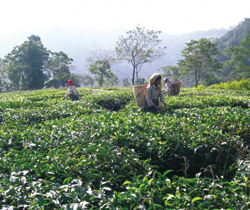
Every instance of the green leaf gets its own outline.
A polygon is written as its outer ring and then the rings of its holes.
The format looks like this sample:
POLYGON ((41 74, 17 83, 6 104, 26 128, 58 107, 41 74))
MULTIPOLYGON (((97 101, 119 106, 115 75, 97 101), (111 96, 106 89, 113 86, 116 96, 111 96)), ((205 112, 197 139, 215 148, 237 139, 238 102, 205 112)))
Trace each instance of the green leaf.
POLYGON ((131 182, 130 181, 126 181, 122 184, 125 185, 131 184, 131 182))
POLYGON ((66 178, 63 182, 63 186, 64 185, 70 184, 69 183, 72 179, 72 177, 70 177, 66 178))
POLYGON ((193 198, 191 202, 193 203, 199 200, 203 200, 202 199, 201 197, 197 197, 193 198))
POLYGON ((165 200, 169 200, 173 198, 175 196, 171 194, 167 194, 169 195, 162 198, 165 200))
POLYGON ((164 172, 163 175, 164 176, 165 176, 169 173, 173 171, 174 170, 168 170, 164 172))

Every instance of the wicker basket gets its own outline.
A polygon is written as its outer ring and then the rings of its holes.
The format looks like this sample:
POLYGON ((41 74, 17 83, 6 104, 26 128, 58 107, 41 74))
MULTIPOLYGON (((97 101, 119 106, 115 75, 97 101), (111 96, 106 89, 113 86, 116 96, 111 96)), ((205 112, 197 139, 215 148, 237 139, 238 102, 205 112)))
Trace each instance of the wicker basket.
POLYGON ((180 93, 181 83, 182 82, 174 82, 172 83, 173 85, 173 95, 178 95, 180 93))
POLYGON ((141 109, 144 105, 146 101, 146 99, 145 90, 147 86, 147 84, 143 85, 135 85, 131 87, 133 87, 133 91, 138 108, 139 106, 141 109))

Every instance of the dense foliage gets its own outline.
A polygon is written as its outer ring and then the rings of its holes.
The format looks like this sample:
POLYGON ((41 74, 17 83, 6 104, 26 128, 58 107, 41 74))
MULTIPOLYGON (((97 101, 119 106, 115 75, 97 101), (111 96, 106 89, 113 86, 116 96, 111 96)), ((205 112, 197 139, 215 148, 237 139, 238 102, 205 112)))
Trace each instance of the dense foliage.
POLYGON ((119 80, 117 76, 112 72, 110 68, 111 68, 109 60, 105 59, 106 60, 101 60, 99 59, 94 62, 95 63, 90 64, 89 70, 92 74, 96 75, 96 79, 100 87, 103 87, 104 84, 110 83, 111 84, 107 86, 116 86, 118 83, 119 85, 119 80))
POLYGON ((8 74, 8 78, 11 82, 11 86, 16 90, 21 89, 25 90, 30 89, 38 89, 43 88, 45 82, 48 76, 45 74, 44 63, 49 58, 49 54, 47 50, 41 42, 40 37, 34 35, 28 38, 30 39, 19 46, 17 46, 7 55, 5 59, 6 67, 8 74))
POLYGON ((218 47, 220 52, 219 57, 219 61, 222 62, 228 61, 230 57, 225 54, 224 53, 225 49, 232 46, 232 47, 236 47, 239 46, 240 41, 245 37, 245 34, 250 34, 250 18, 245 18, 245 20, 243 21, 233 29, 228 32, 224 35, 217 39, 216 40, 217 44, 218 42, 218 47))
POLYGON ((249 152, 248 148, 250 136, 250 91, 182 89, 179 96, 165 98, 170 109, 168 112, 148 113, 138 110, 132 92, 130 88, 96 89, 83 88, 79 90, 81 101, 61 100, 67 90, 53 89, 27 92, 1 93, 0 101, 0 208, 29 209, 163 209, 248 209, 250 205, 250 197, 247 162, 249 152))
MULTIPOLYGON (((2 59, 0 57, 0 92, 4 91, 23 90, 31 90, 40 89, 44 87, 48 88, 52 87, 57 88, 62 87, 66 87, 68 79, 73 79, 74 83, 78 86, 93 86, 94 82, 93 78, 87 74, 74 74, 69 71, 74 69, 74 67, 72 64, 73 60, 65 53, 61 51, 59 52, 53 52, 46 49, 43 45, 41 40, 39 36, 31 35, 24 43, 16 47, 2 59)), ((105 80, 108 85, 115 80, 116 84, 118 80, 112 72, 109 72, 108 76, 111 81, 105 80)))
POLYGON ((240 46, 245 37, 250 34, 250 18, 245 18, 245 20, 243 21, 237 26, 233 29, 229 31, 224 35, 216 40, 216 41, 218 45, 219 53, 218 58, 219 62, 230 64, 228 65, 223 65, 223 68, 220 74, 216 74, 222 82, 225 82, 229 80, 235 80, 237 76, 241 78, 238 79, 244 79, 249 78, 249 74, 245 76, 245 68, 241 68, 239 69, 235 68, 235 63, 242 62, 242 57, 247 56, 249 53, 248 54, 243 51, 241 53, 241 57, 233 56, 232 58, 230 54, 225 53, 226 50, 227 52, 227 48, 231 49, 233 48, 238 49, 240 46), (239 71, 241 74, 238 75, 239 71), (237 72, 234 71, 237 69, 237 72))
POLYGON ((67 80, 71 78, 70 69, 71 63, 74 59, 69 58, 68 55, 63 52, 52 52, 46 49, 43 45, 41 40, 39 36, 31 35, 33 36, 28 37, 28 41, 26 41, 22 44, 20 46, 16 46, 5 58, 0 60, 0 88, 7 90, 29 90, 40 89, 44 87, 58 87, 67 85, 67 80))
POLYGON ((215 84, 208 87, 210 89, 215 89, 232 90, 250 90, 250 79, 245 79, 247 80, 234 81, 230 81, 225 83, 215 84))
POLYGON ((218 52, 217 44, 215 43, 210 39, 204 38, 199 39, 201 40, 192 40, 188 43, 185 44, 187 45, 182 51, 182 53, 183 59, 179 60, 177 64, 181 67, 180 68, 184 73, 184 75, 188 76, 192 75, 195 79, 195 87, 197 87, 200 81, 204 78, 219 70, 221 68, 221 64, 219 63, 217 58, 218 52))
POLYGON ((248 34, 246 34, 244 38, 240 41, 239 46, 235 47, 232 46, 227 48, 228 49, 224 52, 226 53, 230 55, 231 55, 231 60, 227 62, 225 63, 227 63, 233 67, 235 71, 231 72, 232 75, 235 75, 236 79, 249 78, 250 78, 250 33, 248 34))

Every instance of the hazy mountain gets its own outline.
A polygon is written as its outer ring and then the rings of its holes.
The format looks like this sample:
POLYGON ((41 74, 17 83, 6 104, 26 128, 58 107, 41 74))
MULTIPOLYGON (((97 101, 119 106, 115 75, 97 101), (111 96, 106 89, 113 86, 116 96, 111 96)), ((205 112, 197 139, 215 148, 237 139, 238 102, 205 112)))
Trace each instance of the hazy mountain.
MULTIPOLYGON (((85 61, 86 57, 90 56, 93 51, 101 49, 107 49, 114 50, 117 41, 120 36, 125 35, 127 29, 116 28, 109 30, 94 30, 74 29, 70 29, 52 28, 46 32, 42 38, 43 44, 49 49, 53 51, 65 51, 68 55, 74 59, 74 64, 76 67, 75 73, 79 73, 88 72, 87 68, 85 65, 85 61)), ((163 33, 161 35, 162 45, 167 46, 166 56, 151 64, 143 66, 140 75, 141 77, 145 77, 153 72, 157 71, 160 67, 168 65, 172 65, 176 64, 181 57, 181 50, 185 47, 185 43, 189 42, 192 39, 199 39, 203 37, 212 37, 217 38, 225 34, 229 30, 223 29, 212 29, 208 31, 197 31, 192 33, 179 35, 170 35, 163 33)), ((131 74, 131 69, 130 65, 126 64, 120 64, 113 67, 113 71, 119 70, 121 72, 131 74)), ((124 74, 118 76, 120 77, 124 77, 124 74)))
POLYGON ((229 59, 229 57, 225 56, 223 53, 226 48, 230 46, 239 46, 239 42, 243 39, 245 34, 250 34, 250 18, 246 18, 245 20, 240 23, 234 28, 216 40, 216 41, 218 44, 219 52, 220 50, 219 59, 222 63, 223 62, 229 59))
MULTIPOLYGON (((92 51, 103 49, 110 50, 114 50, 116 43, 119 37, 126 34, 127 29, 121 28, 115 28, 107 30, 80 29, 78 28, 65 28, 53 27, 46 31, 40 32, 40 34, 27 32, 6 37, 0 39, 0 57, 2 58, 10 52, 13 48, 15 46, 22 44, 32 34, 40 36, 43 44, 48 50, 55 52, 62 51, 68 54, 74 61, 73 63, 76 68, 74 73, 84 73, 88 71, 85 62, 86 57, 91 56, 92 51)), ((203 37, 211 38, 210 37, 218 38, 227 33, 230 29, 213 29, 206 31, 196 31, 192 33, 177 35, 170 35, 163 33, 161 34, 162 44, 167 47, 166 56, 151 64, 143 66, 139 77, 144 77, 157 71, 160 67, 168 65, 174 65, 181 57, 181 52, 187 42, 188 42, 192 39, 199 39, 203 37)), ((118 75, 121 78, 125 76, 124 74, 131 75, 131 67, 127 64, 120 64, 113 67, 114 72, 119 69, 119 71, 123 73, 118 75)))
MULTIPOLYGON (((220 37, 215 40, 216 41, 218 45, 219 53, 218 58, 219 62, 223 63, 231 58, 230 57, 230 56, 224 54, 224 52, 227 47, 234 46, 238 46, 240 45, 240 41, 244 38, 245 34, 250 34, 250 18, 246 18, 245 20, 241 22, 235 27, 231 30, 230 29, 227 33, 220 37)), ((224 65, 223 66, 220 77, 222 81, 226 81, 230 80, 235 77, 231 75, 232 70, 233 72, 233 68, 232 66, 224 65)))

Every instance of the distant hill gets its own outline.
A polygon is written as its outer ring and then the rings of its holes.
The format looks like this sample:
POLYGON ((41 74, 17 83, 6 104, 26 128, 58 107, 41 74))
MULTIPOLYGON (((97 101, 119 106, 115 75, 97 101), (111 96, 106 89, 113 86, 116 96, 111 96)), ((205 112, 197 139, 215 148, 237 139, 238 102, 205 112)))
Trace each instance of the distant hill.
MULTIPOLYGON (((228 47, 233 46, 239 46, 239 42, 243 39, 245 34, 250 34, 250 18, 246 18, 245 20, 239 23, 236 27, 231 30, 230 30, 225 34, 219 38, 218 38, 215 40, 218 44, 219 53, 218 58, 221 63, 223 63, 228 60, 230 59, 230 57, 224 54, 224 50, 228 47)), ((222 70, 222 74, 221 76, 223 81, 231 80, 230 79, 230 74, 232 70, 232 67, 224 66, 222 70)))
MULTIPOLYGON (((65 51, 68 55, 74 59, 74 64, 76 68, 75 73, 84 73, 88 72, 85 62, 86 57, 91 56, 93 51, 101 49, 107 49, 114 50, 117 41, 120 36, 125 35, 127 30, 120 28, 116 28, 109 30, 64 29, 58 28, 52 28, 46 33, 41 37, 43 42, 44 46, 53 51, 65 51)), ((190 41, 192 39, 199 39, 203 37, 207 37, 208 38, 212 37, 216 38, 220 37, 226 33, 229 29, 212 29, 208 31, 198 31, 191 33, 179 35, 170 35, 163 33, 161 34, 162 44, 167 47, 166 56, 151 64, 143 66, 140 73, 140 77, 146 77, 156 71, 163 66, 176 64, 181 57, 181 50, 185 47, 185 43, 190 41)), ((130 65, 123 63, 125 64, 120 64, 113 67, 113 71, 119 70, 121 72, 126 73, 130 75, 131 69, 130 65)), ((125 74, 120 74, 119 77, 123 78, 125 74)))
MULTIPOLYGON (((55 52, 62 51, 68 54, 74 61, 73 63, 76 68, 74 73, 85 73, 89 71, 85 65, 85 59, 90 56, 91 56, 93 51, 103 49, 110 50, 114 50, 117 41, 119 37, 126 34, 127 29, 121 28, 115 28, 107 30, 100 30, 73 28, 65 28, 53 27, 46 31, 42 31, 38 33, 27 32, 18 34, 0 39, 0 57, 4 57, 8 53, 16 46, 22 44, 32 34, 40 36, 43 44, 47 49, 55 52)), ((230 29, 212 29, 207 31, 196 31, 192 33, 177 35, 171 35, 163 33, 161 34, 162 44, 167 47, 166 56, 151 64, 143 66, 139 77, 146 77, 154 72, 158 71, 159 68, 168 65, 174 65, 181 57, 181 52, 187 42, 188 42, 192 39, 199 39, 203 37, 210 38, 212 37, 219 38, 226 34, 230 29)), ((119 70, 122 73, 118 75, 120 79, 124 77, 124 73, 130 75, 131 75, 131 67, 127 64, 120 64, 113 67, 113 71, 119 70)))
POLYGON ((246 18, 245 20, 240 23, 236 27, 231 30, 230 30, 225 34, 219 38, 216 39, 217 44, 218 42, 218 47, 220 52, 219 57, 219 61, 223 62, 229 59, 228 58, 228 57, 223 54, 225 53, 223 53, 226 48, 230 46, 238 46, 240 41, 245 37, 243 36, 247 33, 250 34, 250 18, 246 18))

